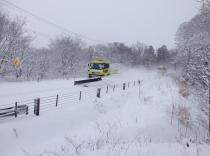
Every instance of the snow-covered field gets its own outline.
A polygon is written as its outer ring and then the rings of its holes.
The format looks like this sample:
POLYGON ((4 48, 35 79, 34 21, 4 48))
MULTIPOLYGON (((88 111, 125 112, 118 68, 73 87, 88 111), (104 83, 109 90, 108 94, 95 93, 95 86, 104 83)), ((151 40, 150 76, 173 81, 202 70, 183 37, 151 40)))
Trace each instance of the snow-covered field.
POLYGON ((0 105, 14 102, 42 97, 67 94, 75 94, 75 99, 80 91, 82 91, 82 100, 63 101, 61 106, 56 109, 54 108, 41 112, 39 117, 32 116, 19 118, 7 121, 0 121, 0 156, 35 156, 39 155, 46 156, 59 156, 82 155, 92 156, 96 155, 101 156, 123 155, 132 156, 161 156, 165 155, 180 156, 198 156, 209 156, 210 152, 210 146, 203 143, 195 143, 193 136, 189 133, 180 125, 174 116, 171 115, 172 105, 184 104, 188 106, 192 103, 189 99, 185 99, 180 95, 178 86, 173 78, 171 77, 172 71, 165 75, 160 74, 156 69, 132 68, 119 67, 118 73, 104 79, 100 82, 88 84, 88 87, 80 86, 73 86, 74 79, 66 80, 55 80, 36 82, 16 82, 0 83, 1 88, 0 93, 0 105), (96 98, 96 90, 98 87, 102 88, 102 94, 101 98, 96 98), (122 86, 122 82, 131 82, 130 87, 123 91, 122 86), (141 80, 140 88, 132 83, 135 80, 141 80), (112 87, 116 83, 116 88, 113 93, 112 87), (107 85, 109 86, 109 92, 105 93, 107 85))

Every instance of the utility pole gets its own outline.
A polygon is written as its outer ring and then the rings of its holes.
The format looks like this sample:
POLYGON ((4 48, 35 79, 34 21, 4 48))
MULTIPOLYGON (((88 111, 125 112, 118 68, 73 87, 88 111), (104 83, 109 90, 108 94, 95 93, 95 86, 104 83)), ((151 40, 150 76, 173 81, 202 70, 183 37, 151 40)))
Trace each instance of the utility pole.
MULTIPOLYGON (((209 98, 208 102, 209 100, 209 138, 210 136, 210 71, 208 66, 207 66, 207 70, 208 82, 209 98)), ((208 65, 208 61, 207 64, 208 65)))
MULTIPOLYGON (((210 136, 210 75, 209 64, 207 67, 207 70, 208 82, 209 96, 209 138, 210 136)), ((208 62, 206 63, 208 64, 208 62)))
POLYGON ((208 80, 208 85, 209 99, 208 101, 209 105, 209 138, 210 136, 210 74, 209 63, 207 62, 205 62, 206 69, 208 80))

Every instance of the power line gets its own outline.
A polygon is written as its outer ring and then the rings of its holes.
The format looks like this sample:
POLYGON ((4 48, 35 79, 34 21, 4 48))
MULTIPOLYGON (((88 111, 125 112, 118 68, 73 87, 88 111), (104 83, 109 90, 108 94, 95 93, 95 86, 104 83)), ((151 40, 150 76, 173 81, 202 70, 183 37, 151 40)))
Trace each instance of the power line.
POLYGON ((54 27, 55 28, 67 33, 72 35, 73 33, 76 36, 83 38, 87 40, 100 43, 104 43, 104 42, 94 39, 91 38, 87 36, 77 33, 73 31, 71 31, 65 28, 50 21, 44 18, 34 14, 31 12, 18 6, 15 4, 6 0, 0 0, 6 4, 8 6, 10 6, 17 9, 18 10, 24 13, 29 15, 35 19, 49 25, 54 27))
POLYGON ((48 39, 51 39, 53 37, 48 34, 41 32, 31 29, 26 29, 28 30, 34 34, 38 34, 38 35, 48 39))
MULTIPOLYGON (((27 32, 32 33, 38 35, 47 39, 52 39, 52 36, 46 33, 41 32, 30 28, 27 28, 27 32)), ((0 5, 1 4, 5 5, 6 4, 1 2, 3 1, 0 1, 0 5)), ((9 5, 8 7, 10 7, 9 5)))

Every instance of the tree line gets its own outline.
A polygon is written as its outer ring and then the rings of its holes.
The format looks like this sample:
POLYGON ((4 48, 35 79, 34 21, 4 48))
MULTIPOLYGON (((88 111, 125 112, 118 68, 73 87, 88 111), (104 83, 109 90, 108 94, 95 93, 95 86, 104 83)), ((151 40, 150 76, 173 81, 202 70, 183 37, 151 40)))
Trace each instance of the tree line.
POLYGON ((206 88, 208 88, 207 69, 210 56, 210 2, 206 3, 206 7, 201 9, 199 14, 198 14, 189 21, 188 22, 184 22, 179 28, 177 32, 176 38, 177 52, 178 52, 177 61, 183 64, 185 77, 191 84, 206 88))
POLYGON ((89 61, 95 58, 101 58, 110 60, 113 63, 120 63, 132 65, 143 65, 147 66, 166 61, 172 56, 170 50, 164 45, 156 50, 151 46, 138 42, 130 46, 123 43, 118 42, 103 44, 89 45, 79 38, 73 37, 69 35, 61 35, 54 38, 50 40, 49 46, 44 48, 37 48, 32 46, 32 42, 35 37, 29 33, 25 27, 25 21, 19 18, 13 19, 1 11, 0 12, 0 75, 1 79, 26 80, 36 80, 56 78, 68 78, 76 76, 87 75, 87 65, 89 61), (21 66, 18 70, 12 62, 17 56, 21 61, 21 66))
POLYGON ((209 91, 210 70, 209 66, 210 60, 210 1, 202 1, 202 6, 198 14, 194 16, 191 20, 183 23, 179 28, 176 35, 176 49, 177 53, 176 62, 182 65, 183 69, 182 75, 185 80, 192 89, 198 101, 200 110, 203 112, 204 116, 203 118, 206 124, 206 119, 209 113, 209 101, 208 103, 209 94, 208 89, 209 91))

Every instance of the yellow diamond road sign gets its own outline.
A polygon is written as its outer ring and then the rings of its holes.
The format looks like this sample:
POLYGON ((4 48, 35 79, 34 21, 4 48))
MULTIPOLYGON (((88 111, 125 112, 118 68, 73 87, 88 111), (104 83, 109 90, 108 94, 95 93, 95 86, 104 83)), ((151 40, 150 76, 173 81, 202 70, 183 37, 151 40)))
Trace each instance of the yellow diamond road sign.
POLYGON ((16 69, 17 67, 17 69, 21 67, 21 62, 19 58, 17 57, 13 59, 12 62, 15 67, 16 69))

